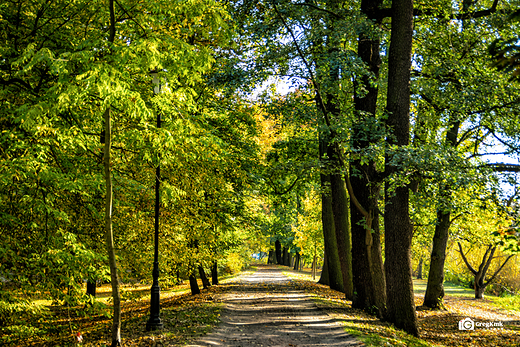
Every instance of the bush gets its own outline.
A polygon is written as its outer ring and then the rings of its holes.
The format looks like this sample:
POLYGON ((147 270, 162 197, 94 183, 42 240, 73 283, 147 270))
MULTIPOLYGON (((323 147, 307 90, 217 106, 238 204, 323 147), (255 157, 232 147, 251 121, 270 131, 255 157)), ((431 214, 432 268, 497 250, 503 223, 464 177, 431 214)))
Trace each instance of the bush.
POLYGON ((0 325, 5 326, 14 325, 21 322, 22 323, 29 321, 35 318, 41 318, 47 316, 49 312, 48 308, 44 306, 35 304, 30 301, 13 298, 5 293, 0 293, 0 325))
POLYGON ((227 256, 225 265, 224 272, 230 274, 234 274, 240 272, 244 267, 244 262, 240 254, 235 252, 231 253, 227 256))

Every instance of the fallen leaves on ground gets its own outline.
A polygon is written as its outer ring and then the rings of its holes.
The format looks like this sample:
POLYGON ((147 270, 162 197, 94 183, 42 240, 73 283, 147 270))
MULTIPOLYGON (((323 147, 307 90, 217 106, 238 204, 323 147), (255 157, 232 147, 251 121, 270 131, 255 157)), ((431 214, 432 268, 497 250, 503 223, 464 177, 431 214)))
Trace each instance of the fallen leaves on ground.
MULTIPOLYGON (((344 324, 348 331, 358 336, 369 346, 487 346, 491 347, 504 346, 520 346, 520 313, 513 311, 501 311, 488 300, 479 301, 461 297, 447 297, 445 301, 446 311, 423 310, 417 312, 421 337, 417 339, 401 331, 395 329, 392 325, 351 307, 351 302, 344 299, 344 294, 312 281, 308 274, 289 270, 284 266, 284 272, 292 278, 286 290, 302 289, 314 296, 317 306, 344 324), (459 320, 470 318, 477 322, 500 322, 504 324, 503 329, 494 329, 475 326, 474 330, 459 330, 459 320)), ((220 299, 222 295, 242 296, 239 282, 211 287, 195 297, 186 292, 161 295, 161 318, 165 328, 160 331, 145 332, 145 328, 149 315, 149 305, 148 294, 142 298, 125 302, 123 306, 122 342, 125 347, 149 347, 154 345, 173 346, 182 345, 210 331, 219 322, 219 313, 222 305, 220 299)), ((68 309, 61 307, 52 307, 52 320, 44 322, 35 322, 34 326, 46 331, 45 335, 36 335, 11 345, 16 346, 73 346, 78 332, 82 334, 82 346, 109 346, 111 321, 108 317, 111 307, 107 306, 96 314, 81 316, 82 308, 68 309)), ((268 283, 247 284, 253 286, 260 292, 268 293, 276 290, 275 286, 268 283)), ((416 306, 422 305, 422 296, 416 296, 416 306)))
MULTIPOLYGON (((141 300, 123 303, 122 312, 121 340, 123 347, 143 346, 149 347, 154 345, 175 346, 182 345, 195 338, 206 333, 219 322, 220 302, 214 299, 222 288, 214 286, 197 295, 193 296, 187 292, 161 297, 161 318, 165 328, 160 331, 144 331, 149 317, 150 304, 146 297, 141 300)), ((98 313, 82 317, 78 313, 83 312, 82 308, 69 309, 61 307, 52 307, 52 314, 46 322, 39 322, 39 327, 46 331, 46 335, 33 336, 26 339, 10 342, 11 346, 77 346, 77 333, 81 333, 82 338, 81 345, 91 347, 100 347, 110 345, 111 328, 112 320, 108 318, 111 307, 107 307, 98 313)))
MULTIPOLYGON (((396 346, 487 346, 491 347, 506 346, 520 346, 520 312, 499 310, 490 300, 476 300, 464 297, 446 297, 444 304, 448 310, 425 310, 417 311, 418 321, 420 332, 420 339, 414 338, 401 331, 395 329, 392 325, 351 307, 351 302, 346 300, 343 293, 332 290, 326 286, 318 284, 311 280, 309 276, 299 272, 291 271, 285 268, 285 274, 291 277, 293 281, 299 288, 315 295, 319 307, 327 311, 339 321, 344 323, 351 332, 359 331, 363 333, 364 341, 367 345, 396 346), (474 322, 474 330, 459 330, 459 321, 470 317, 474 322), (478 323, 502 323, 503 327, 496 328, 481 326, 477 326, 478 323)), ((420 306, 424 297, 416 294, 415 301, 416 306, 420 306)))

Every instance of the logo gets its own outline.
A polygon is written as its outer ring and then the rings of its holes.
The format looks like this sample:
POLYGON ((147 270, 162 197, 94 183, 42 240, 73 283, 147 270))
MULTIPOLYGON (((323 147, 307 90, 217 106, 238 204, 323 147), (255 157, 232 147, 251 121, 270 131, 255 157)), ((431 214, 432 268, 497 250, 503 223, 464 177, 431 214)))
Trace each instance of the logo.
POLYGON ((473 320, 469 318, 465 318, 465 319, 459 321, 459 330, 474 330, 474 327, 475 325, 473 320))

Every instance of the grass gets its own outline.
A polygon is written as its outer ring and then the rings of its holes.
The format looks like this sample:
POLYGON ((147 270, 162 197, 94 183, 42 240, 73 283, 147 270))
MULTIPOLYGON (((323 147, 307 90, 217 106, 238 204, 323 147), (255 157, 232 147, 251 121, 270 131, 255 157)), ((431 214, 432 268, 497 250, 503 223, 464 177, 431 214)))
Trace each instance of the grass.
MULTIPOLYGON (((445 282, 444 287, 445 295, 453 296, 458 297, 474 297, 474 290, 472 289, 463 287, 449 282, 445 282)), ((423 280, 413 279, 414 287, 414 293, 417 295, 424 295, 426 290, 427 280, 423 280)))
POLYGON ((494 297, 489 297, 494 305, 495 305, 501 309, 505 310, 512 311, 520 312, 520 296, 516 296, 494 297))

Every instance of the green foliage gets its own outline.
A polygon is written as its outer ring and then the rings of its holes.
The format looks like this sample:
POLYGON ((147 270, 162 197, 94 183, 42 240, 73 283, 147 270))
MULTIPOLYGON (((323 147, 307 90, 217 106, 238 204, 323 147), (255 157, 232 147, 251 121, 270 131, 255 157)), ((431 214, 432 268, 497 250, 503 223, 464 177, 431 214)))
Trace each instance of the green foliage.
POLYGON ((0 324, 5 327, 13 325, 21 324, 25 322, 30 321, 36 318, 43 319, 49 314, 49 309, 44 306, 36 304, 30 300, 13 298, 12 296, 5 292, 1 292, 0 309, 0 324))

